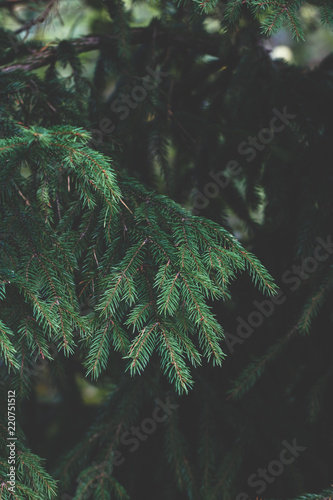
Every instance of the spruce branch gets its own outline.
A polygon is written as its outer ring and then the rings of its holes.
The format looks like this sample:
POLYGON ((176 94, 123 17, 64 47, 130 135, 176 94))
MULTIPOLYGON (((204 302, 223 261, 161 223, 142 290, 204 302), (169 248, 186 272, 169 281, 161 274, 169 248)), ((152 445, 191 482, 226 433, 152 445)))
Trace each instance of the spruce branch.
MULTIPOLYGON (((179 392, 187 391, 193 384, 187 360, 193 365, 200 364, 201 355, 221 366, 225 356, 220 345, 223 338, 223 329, 216 319, 207 303, 207 299, 226 298, 229 283, 236 278, 236 270, 247 270, 260 289, 269 294, 275 293, 275 286, 268 272, 254 256, 246 251, 235 238, 218 225, 194 216, 164 196, 145 194, 142 187, 131 182, 131 192, 141 193, 139 205, 130 195, 124 202, 121 189, 128 184, 121 180, 119 185, 110 159, 86 146, 89 136, 83 129, 57 126, 48 131, 39 127, 23 128, 20 139, 14 138, 0 142, 0 154, 7 165, 1 175, 5 177, 10 194, 19 196, 8 179, 21 154, 25 154, 38 180, 37 193, 48 188, 46 203, 33 190, 14 170, 15 185, 30 201, 28 207, 23 206, 17 214, 8 213, 5 219, 9 225, 13 223, 26 242, 25 250, 17 249, 22 254, 12 265, 15 277, 11 279, 11 286, 16 286, 31 308, 30 314, 49 338, 54 338, 67 356, 74 353, 76 347, 72 330, 73 326, 78 329, 84 341, 87 354, 84 365, 95 380, 107 366, 111 353, 111 346, 129 360, 130 374, 139 373, 144 369, 155 350, 160 356, 162 370, 179 392), (55 220, 52 214, 58 212, 60 202, 64 209, 77 199, 81 200, 81 211, 86 211, 79 240, 73 237, 70 212, 55 220), (87 320, 79 314, 79 300, 84 296, 94 296, 94 318, 87 320), (86 234, 94 216, 96 225, 92 230, 93 242, 87 246, 82 237, 86 234), (70 174, 76 181, 76 189, 68 190, 67 179, 70 174), (75 286, 74 270, 82 275, 78 293, 75 286), (47 160, 52 151, 58 162, 50 166, 47 160), (129 333, 127 326, 132 326, 134 338, 129 333), (45 203, 50 212, 45 219, 45 203), (194 334, 198 338, 194 343, 190 339, 194 334), (123 232, 124 222, 128 229, 127 234, 123 232)), ((35 345, 30 336, 28 347, 35 345)))

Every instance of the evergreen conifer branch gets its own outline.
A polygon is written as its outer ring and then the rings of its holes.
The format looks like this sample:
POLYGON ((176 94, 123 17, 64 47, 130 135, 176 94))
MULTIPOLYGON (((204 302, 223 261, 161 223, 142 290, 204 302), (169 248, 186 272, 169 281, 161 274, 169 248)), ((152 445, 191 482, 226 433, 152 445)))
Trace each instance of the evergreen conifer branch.
MULTIPOLYGON (((17 446, 16 476, 15 489, 14 493, 9 489, 10 485, 3 480, 0 485, 0 498, 4 500, 11 500, 14 498, 18 500, 28 499, 35 500, 42 498, 49 500, 55 499, 57 491, 57 482, 46 472, 45 468, 44 461, 28 449, 25 444, 25 439, 22 431, 20 427, 15 430, 18 437, 17 446)), ((5 450, 8 443, 7 438, 7 425, 2 421, 0 428, 0 446, 1 450, 5 450)), ((0 477, 7 478, 8 470, 8 458, 0 457, 0 477)))
MULTIPOLYGON (((106 368, 112 344, 131 360, 129 366, 131 373, 142 372, 156 348, 160 356, 162 369, 180 392, 189 388, 193 383, 185 358, 196 365, 202 355, 220 366, 224 357, 220 344, 223 337, 223 330, 206 304, 207 298, 226 298, 228 283, 236 277, 236 271, 247 268, 253 280, 261 290, 269 294, 274 293, 275 287, 269 274, 254 256, 244 250, 236 239, 218 225, 193 216, 166 197, 144 193, 140 185, 136 186, 143 199, 138 206, 130 199, 124 201, 108 158, 86 146, 90 136, 79 128, 58 127, 48 130, 32 127, 22 130, 19 137, 3 140, 0 145, 0 154, 6 166, 1 175, 6 181, 1 190, 2 199, 17 200, 17 210, 5 214, 2 231, 8 231, 5 241, 9 252, 14 246, 18 261, 11 264, 11 280, 2 275, 2 280, 11 291, 15 286, 30 305, 29 316, 33 317, 49 338, 56 340, 67 355, 72 354, 76 346, 73 335, 74 326, 85 340, 87 373, 96 378, 106 368), (81 213, 87 209, 91 216, 99 212, 97 223, 94 229, 94 244, 86 249, 83 239, 73 240, 74 220, 66 211, 76 202, 81 202, 81 213), (95 297, 94 318, 90 323, 80 314, 79 297, 83 298, 82 294, 95 297), (23 154, 32 174, 25 180, 16 167, 23 154), (14 226, 27 245, 23 248, 15 244, 14 226), (187 317, 179 333, 174 334, 180 323, 174 323, 174 317, 187 317), (123 324, 132 325, 134 337, 129 335, 123 324), (30 180, 33 176, 37 185, 37 196, 30 180), (193 335, 198 335, 198 342, 189 341, 193 335), (68 178, 72 179, 73 186, 69 192, 68 178), (75 276, 76 272, 82 276, 78 284, 75 276), (122 231, 125 220, 127 232, 122 231), (51 156, 55 163, 48 163, 51 156)), ((46 339, 41 338, 38 343, 28 341, 25 348, 32 350, 37 347, 44 357, 42 346, 47 350, 46 339)), ((6 336, 4 347, 12 357, 14 350, 6 336)), ((25 326, 25 337, 30 338, 25 326)))
MULTIPOLYGON (((31 414, 40 398, 40 377, 51 375, 57 383, 57 400, 45 406, 60 423, 54 435, 76 428, 55 476, 60 478, 58 492, 43 463, 22 444, 19 451, 16 497, 20 499, 60 498, 63 492, 78 498, 139 498, 148 486, 161 499, 184 497, 205 500, 236 497, 255 464, 272 457, 286 435, 329 439, 329 391, 332 378, 330 339, 318 325, 321 319, 331 320, 330 252, 331 216, 331 122, 326 115, 332 92, 331 57, 313 71, 271 60, 258 37, 286 25, 297 39, 303 38, 302 2, 228 0, 226 7, 216 0, 180 2, 177 8, 170 1, 154 4, 159 17, 143 28, 133 21, 133 9, 117 0, 105 0, 110 19, 99 9, 102 2, 86 1, 103 25, 92 21, 92 34, 77 39, 52 42, 21 38, 0 29, 3 50, 0 63, 1 128, 0 133, 0 352, 1 396, 5 399, 7 386, 16 391, 18 408, 24 408, 31 440, 31 414), (299 292, 288 295, 288 303, 275 312, 282 298, 262 299, 248 318, 248 330, 258 317, 265 316, 262 330, 225 359, 223 326, 228 327, 233 316, 246 317, 254 286, 271 298, 277 288, 256 255, 264 255, 268 268, 299 292), (294 127, 285 126, 238 177, 227 176, 228 185, 217 191, 223 181, 221 168, 247 136, 261 138, 272 108, 297 115, 294 127), (194 186, 210 200, 201 213, 221 222, 225 214, 234 230, 239 221, 246 247, 217 223, 191 214, 169 196, 189 206, 194 186), (137 453, 125 455, 126 439, 142 423, 145 430, 156 424, 157 431, 137 453), (115 111, 116 103, 132 93, 138 84, 148 95, 138 103, 133 97, 126 121, 115 111), (98 407, 81 402, 81 382, 104 400, 98 407), (84 53, 98 49, 98 63, 87 79, 84 53), (113 453, 120 449, 126 458, 123 468, 111 472, 113 453), (159 86, 146 90, 148 67, 159 86), (318 235, 323 236, 317 263, 312 258, 318 235), (183 406, 170 415, 169 394, 183 406), (103 136, 94 150, 88 129, 103 136), (48 366, 34 378, 34 370, 40 360, 48 366), (294 255, 305 258, 301 277, 294 255), (69 68, 70 77, 60 77, 59 66, 69 68), (155 181, 169 197, 154 194, 155 181), (227 403, 224 395, 231 377, 233 381, 227 403), (208 198, 213 177, 215 195, 208 198), (158 396, 158 408, 152 409, 152 400, 158 396), (115 127, 104 128, 110 117, 115 127), (159 422, 148 417, 165 416, 159 422), (263 221, 253 222, 256 213, 263 221), (239 276, 244 271, 252 280, 239 276), (223 370, 212 369, 223 363, 223 370)), ((293 464, 280 482, 296 490, 314 491, 316 474, 323 485, 331 459, 308 448, 310 457, 293 464), (309 483, 297 479, 306 469, 306 459, 313 469, 309 483)), ((22 28, 30 30, 50 2, 45 0, 32 12, 29 6, 20 10, 22 28)), ((324 25, 332 25, 332 3, 320 0, 309 4, 319 8, 324 25)), ((0 484, 7 475, 5 423, 1 428, 0 484)), ((329 489, 321 495, 303 495, 297 499, 331 498, 329 489)), ((0 498, 14 498, 3 488, 0 498)), ((244 338, 232 337, 242 345, 244 338)), ((278 481, 271 488, 279 492, 278 481)))

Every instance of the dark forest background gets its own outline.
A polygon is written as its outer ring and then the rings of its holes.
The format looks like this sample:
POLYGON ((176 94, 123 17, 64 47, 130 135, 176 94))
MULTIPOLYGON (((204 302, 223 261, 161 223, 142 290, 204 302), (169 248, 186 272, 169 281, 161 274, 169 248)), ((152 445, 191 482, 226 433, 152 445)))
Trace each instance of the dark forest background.
MULTIPOLYGON (((118 175, 129 183, 166 196, 199 217, 204 217, 227 229, 261 261, 279 288, 279 295, 269 297, 253 286, 250 276, 240 273, 230 285, 230 297, 227 301, 207 299, 226 334, 221 346, 226 355, 221 367, 206 361, 192 371, 194 386, 187 394, 180 395, 161 371, 158 357, 154 353, 142 374, 131 376, 120 354, 112 351, 109 362, 96 382, 86 375, 78 351, 67 357, 55 349, 53 362, 34 356, 29 368, 30 395, 21 401, 17 414, 25 446, 46 461, 20 471, 22 484, 29 484, 33 493, 20 489, 14 497, 1 485, 0 498, 23 498, 169 500, 329 499, 333 493, 332 377, 333 193, 333 65, 332 2, 212 2, 198 2, 95 0, 56 2, 0 1, 0 139, 14 138, 18 126, 50 128, 54 125, 80 127, 90 133, 89 147, 111 158, 118 175), (152 424, 151 419, 160 402, 174 405, 163 421, 152 424), (58 481, 57 494, 39 484, 45 471, 58 481), (102 456, 115 453, 114 464, 107 469, 102 456), (142 428, 138 436, 132 426, 142 428)), ((1 362, 3 407, 14 380, 5 363, 1 362)), ((80 304, 82 315, 90 314, 94 300, 88 296, 80 304)), ((4 303, 0 317, 17 314, 4 303)), ((0 219, 0 246, 6 244, 4 227, 0 219)), ((0 216, 5 220, 6 198, 4 194, 0 216)), ((21 175, 29 177, 29 166, 21 165, 21 175)), ((93 244, 94 229, 88 235, 93 244)))

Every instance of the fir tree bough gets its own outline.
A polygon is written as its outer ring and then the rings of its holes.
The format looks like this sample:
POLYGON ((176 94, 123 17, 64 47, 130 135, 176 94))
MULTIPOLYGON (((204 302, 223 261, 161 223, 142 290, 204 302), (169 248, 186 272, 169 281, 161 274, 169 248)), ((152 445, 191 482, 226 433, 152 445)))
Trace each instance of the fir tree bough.
POLYGON ((25 360, 18 357, 24 347, 32 357, 35 351, 49 359, 48 342, 54 341, 67 357, 79 346, 85 353, 84 364, 89 375, 96 379, 107 364, 111 348, 115 349, 128 359, 128 368, 132 374, 142 372, 154 351, 158 352, 164 372, 179 392, 187 392, 193 383, 188 363, 200 365, 202 356, 220 366, 224 356, 220 344, 224 332, 212 313, 207 299, 229 299, 228 286, 238 271, 247 270, 262 291, 271 294, 276 290, 272 278, 256 257, 244 249, 230 233, 212 222, 192 215, 168 198, 150 193, 129 179, 118 179, 110 159, 86 146, 89 134, 78 128, 57 127, 47 130, 37 127, 21 130, 15 137, 0 141, 2 217, 1 222, 1 280, 3 287, 2 354, 9 367, 19 374, 25 360), (92 305, 88 315, 80 315, 80 306, 88 299, 92 305), (74 331, 79 332, 79 340, 75 342, 74 331))
POLYGON ((333 58, 317 51, 316 68, 309 69, 272 59, 265 38, 278 33, 269 43, 279 45, 279 28, 289 30, 291 51, 309 33, 332 25, 332 1, 182 1, 162 0, 150 3, 109 0, 39 0, 0 2, 0 400, 0 498, 25 500, 142 499, 177 500, 327 499, 331 498, 332 428, 329 403, 332 378, 332 195, 332 122, 333 58), (247 482, 259 468, 275 459, 283 441, 296 439, 307 450, 269 484, 262 495, 247 482), (16 392, 16 486, 14 496, 8 487, 7 390, 16 392), (295 117, 275 134, 267 128, 273 109, 286 110, 295 117), (222 186, 229 160, 242 168, 222 186), (204 202, 194 216, 190 210, 198 194, 204 202), (230 356, 226 350, 229 331, 236 344, 230 356), (275 295, 277 288, 267 268, 280 287, 284 301, 275 295), (324 245, 313 260, 319 235, 324 245), (249 157, 250 141, 259 145, 249 157), (77 19, 76 5, 84 8, 77 19))

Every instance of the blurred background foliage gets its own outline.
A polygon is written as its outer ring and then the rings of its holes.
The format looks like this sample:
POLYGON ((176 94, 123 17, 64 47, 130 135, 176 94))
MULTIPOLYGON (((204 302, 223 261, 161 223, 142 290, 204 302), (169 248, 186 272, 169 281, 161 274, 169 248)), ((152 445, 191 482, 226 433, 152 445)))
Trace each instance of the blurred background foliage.
MULTIPOLYGON (((257 330, 254 336, 227 361, 222 375, 208 366, 198 370, 197 387, 184 403, 180 411, 183 430, 193 457, 202 450, 196 441, 200 425, 211 431, 212 448, 221 459, 221 472, 230 462, 235 473, 242 472, 243 484, 238 482, 238 492, 244 487, 248 472, 265 457, 274 457, 273 444, 278 449, 285 434, 284 422, 289 421, 288 435, 293 437, 299 426, 305 441, 314 447, 313 456, 304 459, 303 469, 311 472, 303 476, 297 463, 292 467, 285 482, 272 485, 272 495, 289 499, 291 491, 300 494, 305 490, 321 490, 330 475, 332 434, 327 434, 330 417, 324 404, 327 380, 320 370, 330 366, 330 346, 324 333, 332 330, 330 300, 325 306, 319 321, 314 326, 317 338, 302 337, 301 348, 292 344, 287 356, 273 368, 266 380, 260 379, 255 391, 245 395, 243 402, 231 402, 227 412, 225 402, 230 380, 237 377, 253 356, 264 356, 276 340, 289 333, 295 322, 295 318, 321 279, 314 276, 297 293, 288 295, 288 306, 281 306, 279 313, 257 330), (241 442, 246 434, 253 447, 245 451, 234 445, 241 442), (202 400, 214 412, 214 419, 202 405, 202 400), (317 377, 318 393, 308 391, 316 385, 317 377), (271 436, 274 422, 277 436, 271 436), (246 466, 240 467, 244 453, 246 466), (324 407, 324 416, 317 416, 324 407)), ((312 228, 302 231, 303 218, 308 221, 306 200, 310 198, 309 205, 318 207, 326 185, 329 191, 331 178, 322 171, 319 183, 314 167, 330 149, 331 140, 329 108, 323 101, 321 110, 311 109, 310 124, 313 129, 324 129, 313 139, 312 148, 307 158, 308 137, 301 126, 296 125, 272 146, 273 159, 263 160, 268 172, 255 188, 251 184, 251 171, 246 179, 235 179, 234 185, 240 197, 230 203, 227 195, 211 202, 204 215, 226 225, 238 238, 259 255, 282 287, 281 276, 300 256, 308 256, 313 246, 313 235, 321 228, 316 215, 311 222, 312 228), (300 158, 298 146, 304 137, 305 154, 300 158), (315 202, 308 193, 313 184, 315 202), (301 195, 296 187, 303 181, 301 195)), ((47 364, 38 370, 31 400, 26 405, 24 425, 35 452, 47 458, 50 469, 54 467, 62 453, 71 449, 82 437, 107 395, 111 397, 120 390, 119 375, 123 366, 115 360, 105 376, 96 384, 83 376, 78 363, 59 354, 51 371, 47 364), (61 377, 61 365, 66 366, 70 362, 71 379, 61 377)), ((225 110, 226 124, 215 142, 225 146, 222 158, 233 159, 239 142, 251 132, 256 133, 271 114, 269 106, 263 112, 256 102, 263 102, 274 78, 260 58, 260 63, 267 69, 262 82, 243 80, 241 76, 254 66, 250 43, 244 66, 239 73, 238 59, 230 75, 227 70, 226 84, 218 79, 226 68, 216 66, 215 104, 225 110), (253 84, 255 88, 253 102, 249 100, 244 88, 253 84), (236 86, 229 90, 230 79, 236 86), (226 105, 220 104, 227 94, 226 105)), ((305 5, 300 12, 306 40, 301 43, 295 41, 289 29, 282 28, 270 38, 261 37, 259 43, 281 71, 280 89, 294 81, 296 87, 308 70, 315 70, 333 50, 333 30, 322 25, 319 10, 313 5, 305 5)), ((174 191, 168 186, 160 164, 156 159, 152 163, 153 176, 139 161, 137 171, 132 167, 131 173, 158 192, 169 195, 191 210, 196 188, 202 189, 207 179, 203 176, 205 154, 209 159, 209 131, 203 130, 203 149, 196 150, 190 137, 186 137, 180 147, 169 140, 166 146, 166 157, 173 175, 181 181, 174 191)), ((47 20, 17 35, 21 40, 46 46, 56 44, 61 40, 109 32, 113 22, 108 11, 99 0, 72 0, 59 2, 47 20)), ((178 16, 178 4, 163 1, 136 2, 125 0, 131 28, 148 27, 155 19, 164 19, 167 5, 169 15, 179 26, 192 29, 198 22, 208 34, 220 34, 223 7, 207 14, 193 12, 187 3, 183 2, 178 16)), ((158 475, 149 487, 146 475, 138 476, 146 457, 152 468, 162 440, 157 437, 157 445, 151 443, 134 458, 134 465, 120 474, 125 483, 131 473, 135 479, 130 487, 134 499, 140 500, 158 492, 156 498, 184 499, 186 495, 178 494, 171 479, 165 493, 158 475)), ((235 315, 246 317, 253 308, 253 299, 262 300, 261 294, 254 294, 245 277, 233 289, 233 301, 217 310, 232 331, 236 328, 235 315)), ((8 9, 0 9, 0 21, 3 28, 14 31, 33 18, 44 3, 31 1, 8 9)), ((119 79, 116 64, 112 71, 107 71, 96 108, 103 109, 115 90, 119 79)), ((99 87, 95 74, 98 50, 79 54, 83 78, 99 87)), ((103 146, 130 168, 132 157, 117 139, 106 142, 103 146)), ((64 78, 72 78, 72 67, 57 62, 57 72, 64 78)), ((299 110, 305 102, 310 110, 312 86, 308 92, 302 88, 299 110)), ((142 133, 129 120, 123 126, 131 129, 129 141, 142 133)), ((197 61, 214 64, 218 58, 213 55, 198 55, 197 61)), ((219 498, 226 500, 232 498, 227 482, 219 498)), ((240 31, 251 23, 245 14, 241 22, 240 31)), ((48 68, 42 67, 35 72, 42 80, 48 68)), ((146 372, 153 378, 156 372, 153 364, 146 372)), ((316 93, 314 108, 320 103, 321 95, 316 93)), ((236 49, 241 53, 248 39, 236 49)), ((332 212, 327 211, 324 222, 331 218, 332 212)), ((293 95, 283 94, 292 104, 293 95)), ((146 119, 146 124, 155 119, 153 114, 146 119)), ((180 95, 186 97, 186 88, 181 88, 180 95)), ((331 230, 331 224, 326 223, 327 235, 331 230)), ((170 65, 176 76, 178 71, 170 65)), ((161 383, 166 393, 169 389, 161 383)))
MULTIPOLYGON (((333 34, 331 26, 322 25, 319 7, 310 4, 306 4, 300 8, 300 18, 305 34, 305 40, 302 44, 295 41, 289 29, 283 27, 274 35, 263 41, 265 47, 269 50, 272 59, 281 58, 296 65, 314 68, 333 50, 333 34)), ((100 0, 72 0, 68 2, 60 1, 56 12, 49 16, 46 23, 39 24, 20 36, 26 40, 38 40, 44 44, 58 40, 67 39, 94 33, 107 33, 111 20, 107 9, 100 0)), ((124 0, 124 4, 130 15, 130 27, 144 27, 149 25, 153 18, 161 19, 163 12, 159 0, 145 1, 138 1, 124 0)), ((20 19, 25 22, 29 18, 34 18, 43 2, 30 2, 19 4, 13 8, 17 20, 5 9, 1 9, 0 14, 1 24, 5 29, 15 30, 21 27, 20 19)), ((218 33, 221 29, 221 16, 219 12, 204 14, 197 12, 196 16, 205 17, 204 26, 208 33, 218 33)), ((96 53, 81 54, 86 76, 92 78, 94 70, 94 63, 96 59, 96 53)), ((178 4, 174 1, 174 11, 178 4)))

